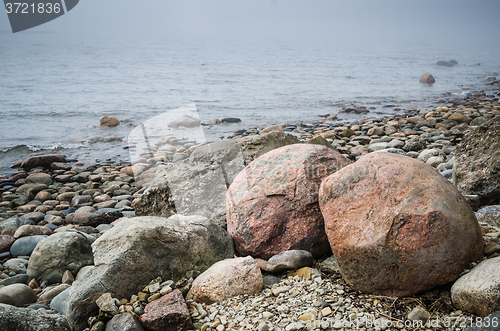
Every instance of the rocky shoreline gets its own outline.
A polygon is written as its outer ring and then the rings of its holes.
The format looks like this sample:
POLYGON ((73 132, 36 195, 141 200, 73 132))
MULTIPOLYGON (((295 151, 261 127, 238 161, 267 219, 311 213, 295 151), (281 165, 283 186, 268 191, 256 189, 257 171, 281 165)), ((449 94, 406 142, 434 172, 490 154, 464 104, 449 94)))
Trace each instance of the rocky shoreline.
MULTIPOLYGON (((13 325, 23 330, 30 330, 30 323, 45 326, 42 330, 194 330, 213 331, 256 329, 260 331, 314 329, 411 330, 456 330, 486 325, 483 318, 499 309, 487 300, 499 299, 499 289, 493 286, 481 301, 481 295, 475 292, 476 302, 447 282, 428 290, 403 297, 367 293, 346 282, 330 252, 322 250, 313 257, 291 256, 280 270, 271 268, 269 262, 281 252, 312 250, 279 242, 272 254, 267 246, 261 251, 245 246, 249 253, 242 255, 243 238, 226 217, 227 211, 236 215, 236 209, 226 206, 226 191, 243 169, 261 156, 276 149, 297 144, 307 144, 339 152, 346 165, 376 152, 386 152, 418 160, 435 169, 458 187, 476 213, 484 243, 485 256, 460 272, 460 279, 485 262, 495 263, 500 255, 500 204, 496 171, 499 159, 489 148, 499 139, 495 132, 500 113, 499 92, 494 95, 476 92, 463 99, 449 101, 434 109, 395 109, 398 114, 384 118, 368 118, 350 123, 334 124, 332 116, 326 114, 313 124, 298 123, 237 131, 234 138, 204 145, 165 136, 161 145, 150 146, 134 164, 98 165, 70 164, 61 156, 41 156, 24 160, 18 173, 0 177, 0 268, 0 326, 7 329, 13 325), (209 267, 227 259, 231 264, 209 281, 201 284, 209 267), (210 293, 233 291, 231 296, 212 302, 196 294, 212 286, 210 293), (252 255, 251 261, 234 260, 233 237, 237 256, 252 255), (232 268, 246 271, 245 275, 223 273, 232 268), (215 285, 221 278, 233 279, 229 284, 215 285), (203 208, 193 201, 201 196, 205 199, 203 208), (214 164, 226 166, 214 173, 214 164), (240 288, 256 282, 255 289, 240 288), (210 245, 198 238, 210 238, 210 245), (119 279, 121 289, 114 287, 119 279), (247 277, 257 274, 252 282, 247 277)), ((304 235, 301 229, 285 240, 291 242, 304 235)), ((364 112, 363 107, 350 107, 345 112, 364 112)), ((487 320, 498 319, 497 314, 487 320)))

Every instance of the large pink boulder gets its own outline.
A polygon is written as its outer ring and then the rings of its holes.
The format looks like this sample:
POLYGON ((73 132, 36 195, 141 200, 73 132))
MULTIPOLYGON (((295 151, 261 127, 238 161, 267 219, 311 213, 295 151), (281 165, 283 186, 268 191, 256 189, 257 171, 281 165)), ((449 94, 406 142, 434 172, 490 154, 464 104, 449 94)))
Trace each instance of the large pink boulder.
POLYGON ((341 273, 346 282, 359 291, 392 296, 402 296, 411 295, 457 279, 459 275, 470 263, 483 257, 483 244, 480 227, 472 210, 463 197, 449 181, 435 170, 420 161, 396 154, 378 152, 366 155, 353 164, 342 169, 324 180, 319 191, 319 203, 324 216, 327 236, 341 273))
POLYGON ((322 179, 348 164, 350 162, 336 151, 325 146, 305 144, 293 144, 270 151, 256 159, 237 175, 227 192, 226 202, 227 210, 227 230, 234 240, 235 248, 241 256, 249 255, 267 259, 285 250, 307 250, 317 257, 329 252, 330 250, 324 227, 324 221, 318 203, 318 190, 322 179))
POLYGON ((188 308, 181 292, 177 289, 168 294, 147 304, 144 310, 144 314, 140 316, 140 322, 148 331, 182 331, 194 329, 188 308))

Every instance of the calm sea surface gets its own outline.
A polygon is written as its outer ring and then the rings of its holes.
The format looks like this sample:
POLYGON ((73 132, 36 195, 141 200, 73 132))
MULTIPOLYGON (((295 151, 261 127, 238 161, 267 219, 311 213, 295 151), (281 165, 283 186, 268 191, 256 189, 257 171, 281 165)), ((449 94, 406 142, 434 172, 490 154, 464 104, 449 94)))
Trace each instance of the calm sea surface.
MULTIPOLYGON (((9 166, 30 154, 58 152, 87 163, 97 160, 128 160, 128 152, 120 140, 127 137, 131 130, 151 118, 173 109, 195 103, 201 122, 209 122, 214 118, 237 117, 243 120, 238 124, 227 124, 203 129, 207 140, 216 140, 241 128, 260 127, 273 123, 293 123, 297 121, 314 121, 318 114, 336 114, 343 106, 352 104, 375 107, 368 116, 378 116, 395 112, 388 105, 423 107, 432 105, 432 100, 446 93, 459 96, 463 89, 483 90, 485 79, 500 72, 500 46, 487 43, 472 46, 462 43, 436 44, 421 42, 400 42, 312 41, 290 42, 281 41, 211 40, 147 39, 131 42, 93 38, 76 39, 64 33, 0 33, 0 173, 9 173, 9 166), (123 123, 117 128, 98 128, 101 115, 114 115, 123 123), (433 86, 424 86, 417 81, 423 72, 431 72, 437 80, 433 86), (436 61, 456 59, 460 65, 450 67, 438 67, 436 61)), ((341 113, 340 120, 354 119, 341 113)))

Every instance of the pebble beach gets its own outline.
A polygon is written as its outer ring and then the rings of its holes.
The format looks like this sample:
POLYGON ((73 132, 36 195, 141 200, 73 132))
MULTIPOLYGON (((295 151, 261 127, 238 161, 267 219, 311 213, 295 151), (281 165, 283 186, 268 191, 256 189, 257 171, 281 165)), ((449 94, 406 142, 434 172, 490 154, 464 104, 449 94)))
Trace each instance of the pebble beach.
MULTIPOLYGON (((136 211, 136 204, 146 190, 152 174, 162 165, 187 160, 199 144, 189 141, 175 140, 171 137, 150 148, 142 159, 136 162, 120 161, 108 164, 69 162, 63 159, 24 161, 16 173, 0 176, 0 303, 29 308, 27 314, 58 315, 53 320, 62 325, 61 310, 52 300, 85 275, 84 269, 94 264, 89 246, 119 223, 140 215, 136 211), (35 264, 47 263, 36 252, 38 243, 61 233, 80 234, 87 248, 73 260, 66 260, 57 277, 35 276, 35 264), (34 261, 33 252, 40 261, 34 261)), ((188 272, 184 276, 171 279, 151 279, 151 284, 142 291, 127 297, 110 298, 112 305, 98 304, 100 313, 89 318, 85 330, 125 330, 123 323, 129 323, 126 330, 141 330, 147 305, 178 290, 183 294, 191 323, 186 329, 207 331, 244 330, 272 331, 315 330, 462 330, 485 326, 486 320, 456 307, 451 298, 451 284, 442 285, 428 291, 407 297, 395 297, 362 293, 345 282, 332 256, 321 256, 308 265, 270 272, 262 268, 263 288, 259 293, 239 295, 216 303, 203 303, 189 298, 187 294, 199 273, 188 272), (134 317, 133 323, 114 318, 125 313, 134 317)), ((292 134, 300 143, 316 139, 316 143, 334 149, 353 162, 367 154, 381 151, 402 155, 419 160, 435 169, 451 182, 454 177, 455 150, 469 132, 500 115, 500 82, 494 76, 488 80, 484 91, 471 91, 459 98, 439 98, 432 107, 418 109, 393 106, 394 115, 383 117, 370 117, 370 109, 363 106, 344 107, 340 112, 360 114, 361 118, 350 122, 337 122, 337 114, 319 114, 314 122, 277 123, 266 128, 239 129, 227 138, 238 142, 273 131, 292 134)), ((500 254, 500 218, 491 221, 490 213, 481 212, 481 208, 500 204, 499 200, 486 204, 474 194, 463 194, 475 213, 481 227, 485 248, 484 260, 497 258, 500 254)), ((465 275, 481 261, 476 261, 459 275, 465 275)), ((59 330, 71 330, 64 325, 59 330)))

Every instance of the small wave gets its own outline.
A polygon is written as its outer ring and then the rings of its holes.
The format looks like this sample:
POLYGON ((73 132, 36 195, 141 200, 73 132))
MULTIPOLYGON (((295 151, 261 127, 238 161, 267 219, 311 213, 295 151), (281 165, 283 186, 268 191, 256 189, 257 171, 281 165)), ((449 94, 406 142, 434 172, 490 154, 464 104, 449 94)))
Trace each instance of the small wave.
POLYGON ((66 143, 68 144, 57 143, 45 145, 19 145, 8 147, 0 148, 0 152, 4 153, 29 151, 34 152, 45 150, 68 149, 74 149, 86 146, 90 143, 86 142, 83 143, 66 143))

